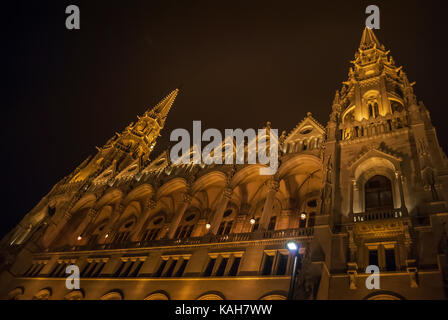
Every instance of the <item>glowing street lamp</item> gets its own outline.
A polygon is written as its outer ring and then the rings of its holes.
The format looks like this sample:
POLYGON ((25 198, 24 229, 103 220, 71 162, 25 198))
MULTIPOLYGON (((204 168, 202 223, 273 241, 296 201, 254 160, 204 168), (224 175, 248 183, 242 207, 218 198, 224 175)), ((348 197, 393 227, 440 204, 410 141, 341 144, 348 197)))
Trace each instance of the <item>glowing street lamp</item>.
POLYGON ((77 238, 78 241, 82 240, 82 238, 83 237, 79 236, 77 238))
POLYGON ((205 226, 208 231, 211 227, 211 224, 209 223, 208 222, 205 226))
POLYGON ((254 225, 256 221, 254 220, 256 219, 252 218, 250 220, 250 224, 254 225))
POLYGON ((288 300, 292 300, 293 295, 294 291, 295 279, 297 268, 297 262, 299 251, 301 251, 300 244, 294 241, 289 241, 286 243, 286 247, 291 254, 293 255, 294 259, 292 273, 291 277, 290 286, 288 294, 288 300))

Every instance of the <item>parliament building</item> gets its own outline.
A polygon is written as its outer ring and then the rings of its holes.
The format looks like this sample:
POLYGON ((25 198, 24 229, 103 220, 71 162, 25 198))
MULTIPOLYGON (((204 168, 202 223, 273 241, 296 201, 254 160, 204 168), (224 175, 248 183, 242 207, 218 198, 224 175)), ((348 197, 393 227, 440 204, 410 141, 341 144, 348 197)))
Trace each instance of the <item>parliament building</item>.
POLYGON ((284 245, 289 241, 296 241, 301 247, 293 299, 448 299, 448 160, 440 145, 427 107, 415 97, 413 86, 402 67, 396 65, 389 52, 369 28, 365 28, 346 80, 336 92, 326 126, 321 124, 309 113, 289 132, 278 136, 278 169, 276 175, 260 175, 261 164, 173 164, 168 150, 157 155, 151 152, 179 93, 177 89, 115 136, 56 185, 0 242, 0 299, 77 299, 174 300, 247 299, 254 300, 287 299, 294 259, 284 245), (66 268, 70 265, 79 266, 80 289, 68 289, 66 268), (380 288, 369 289, 366 285, 368 265, 379 266, 380 288))

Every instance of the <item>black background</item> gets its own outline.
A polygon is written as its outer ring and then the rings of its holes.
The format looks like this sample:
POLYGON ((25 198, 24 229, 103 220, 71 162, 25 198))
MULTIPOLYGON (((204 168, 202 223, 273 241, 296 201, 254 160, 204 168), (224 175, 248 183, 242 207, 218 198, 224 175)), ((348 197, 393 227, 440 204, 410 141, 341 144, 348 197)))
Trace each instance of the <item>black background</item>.
POLYGON ((0 237, 10 230, 50 189, 57 181, 67 175, 89 155, 95 152, 94 146, 101 146, 116 132, 121 130, 173 89, 182 85, 181 91, 170 114, 155 154, 169 147, 169 132, 176 128, 192 129, 192 120, 202 120, 203 128, 260 128, 269 120, 273 127, 290 132, 309 110, 324 126, 327 121, 335 91, 347 77, 349 63, 358 47, 366 17, 365 8, 372 3, 378 5, 381 13, 381 29, 374 31, 399 65, 403 65, 411 81, 417 81, 415 88, 418 100, 423 100, 431 113, 442 147, 448 151, 448 126, 445 121, 445 103, 447 64, 446 14, 441 1, 261 1, 172 1, 78 1, 15 1, 1 4, 2 121, 1 125, 2 157, 2 201, 0 237), (65 25, 65 7, 71 4, 77 4, 81 11, 81 30, 66 30, 65 25))

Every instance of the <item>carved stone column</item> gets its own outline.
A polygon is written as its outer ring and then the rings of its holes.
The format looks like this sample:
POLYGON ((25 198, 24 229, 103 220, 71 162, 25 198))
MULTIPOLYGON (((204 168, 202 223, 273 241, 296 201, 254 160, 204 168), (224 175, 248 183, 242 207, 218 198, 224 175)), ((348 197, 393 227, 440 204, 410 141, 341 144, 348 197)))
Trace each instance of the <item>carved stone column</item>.
POLYGON ((212 234, 216 234, 218 230, 223 217, 223 215, 232 196, 233 191, 230 187, 226 187, 223 191, 223 195, 221 200, 217 207, 215 213, 211 222, 211 226, 210 231, 212 234))
POLYGON ((350 203, 349 212, 349 217, 352 218, 353 218, 354 208, 354 189, 356 188, 357 184, 356 180, 354 179, 352 179, 352 183, 350 187, 350 194, 349 199, 350 203))
POLYGON ((192 195, 190 193, 186 192, 184 195, 183 203, 181 208, 180 209, 174 216, 171 222, 167 236, 170 240, 173 238, 178 227, 185 212, 188 208, 190 204, 192 199, 192 195))
POLYGON ((149 198, 145 205, 143 209, 143 213, 141 217, 133 231, 131 237, 131 241, 137 241, 140 234, 145 223, 156 206, 156 202, 153 198, 149 198))
POLYGON ((206 218, 202 218, 198 220, 192 232, 191 237, 199 237, 205 234, 207 231, 205 225, 206 227, 207 220, 206 218))
POLYGON ((281 211, 281 212, 278 223, 278 229, 282 230, 291 228, 290 227, 290 223, 292 216, 292 210, 290 209, 285 209, 281 211))
POLYGON ((234 233, 240 233, 244 232, 243 230, 244 226, 247 221, 247 214, 240 214, 235 217, 235 221, 234 233))
POLYGON ((363 211, 362 204, 361 206, 361 201, 359 191, 359 186, 356 180, 352 180, 352 184, 353 200, 352 199, 353 213, 355 212, 353 211, 361 212, 363 211))
POLYGON ((349 251, 350 255, 349 257, 349 261, 352 262, 356 263, 357 261, 357 246, 354 237, 354 233, 352 225, 347 228, 349 239, 349 251))
POLYGON ((407 209, 405 203, 403 188, 402 182, 403 178, 403 177, 400 171, 396 171, 395 174, 395 175, 399 189, 400 196, 401 208, 403 215, 407 215, 407 209))
POLYGON ((262 213, 260 220, 260 230, 266 230, 268 227, 272 213, 272 209, 275 197, 275 195, 279 189, 279 184, 278 180, 274 179, 270 179, 272 180, 268 180, 266 184, 269 190, 266 198, 262 213))

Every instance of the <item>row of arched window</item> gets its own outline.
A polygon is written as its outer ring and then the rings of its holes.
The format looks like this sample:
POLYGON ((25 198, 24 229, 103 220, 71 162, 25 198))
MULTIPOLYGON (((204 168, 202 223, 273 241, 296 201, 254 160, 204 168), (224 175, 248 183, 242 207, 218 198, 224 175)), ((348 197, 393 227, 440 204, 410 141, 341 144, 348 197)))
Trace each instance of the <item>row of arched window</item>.
MULTIPOLYGON (((129 242, 132 233, 136 223, 136 219, 131 218, 122 224, 113 235, 107 234, 104 235, 103 231, 108 222, 101 224, 91 233, 88 242, 91 245, 98 243, 100 236, 106 237, 113 236, 111 243, 116 243, 116 244, 129 242)), ((144 242, 157 240, 164 236, 162 232, 166 224, 166 212, 160 211, 153 216, 137 239, 144 242)), ((191 208, 184 215, 174 235, 174 239, 181 239, 191 237, 201 215, 199 210, 195 208, 191 208)), ((294 227, 302 228, 314 226, 315 211, 317 206, 317 200, 315 199, 307 202, 304 209, 298 213, 298 225, 294 227)), ((234 208, 229 208, 224 212, 222 220, 217 230, 217 235, 226 235, 234 232, 235 220, 237 213, 234 208)), ((243 232, 252 232, 258 230, 260 219, 259 215, 247 218, 243 232)), ((268 230, 276 230, 278 221, 277 216, 274 214, 271 218, 268 226, 268 230)))

